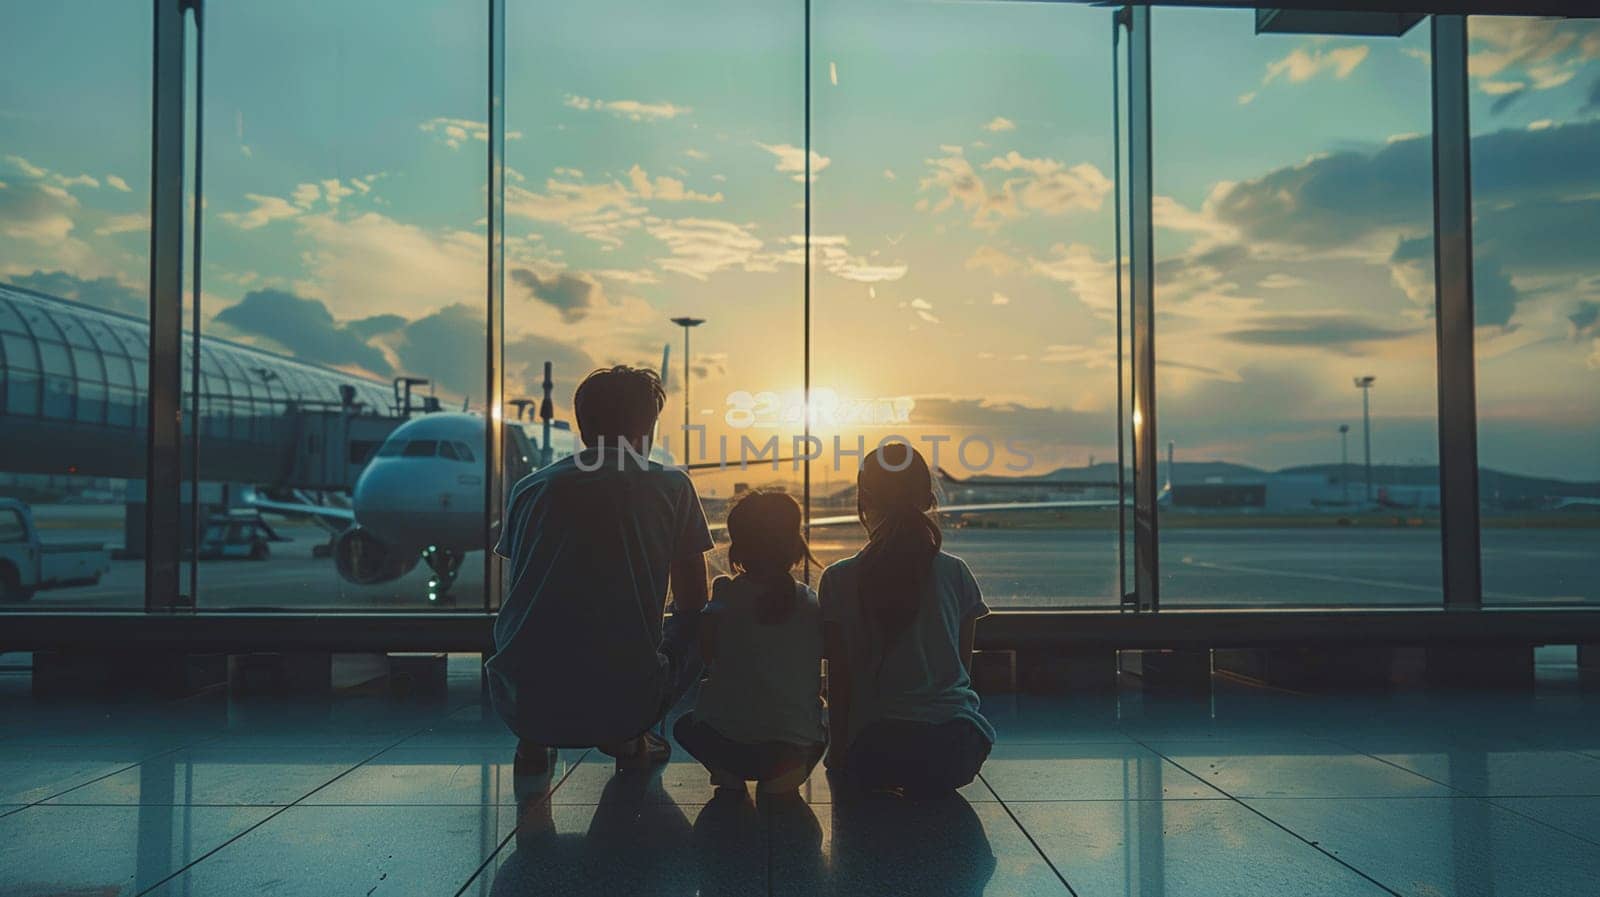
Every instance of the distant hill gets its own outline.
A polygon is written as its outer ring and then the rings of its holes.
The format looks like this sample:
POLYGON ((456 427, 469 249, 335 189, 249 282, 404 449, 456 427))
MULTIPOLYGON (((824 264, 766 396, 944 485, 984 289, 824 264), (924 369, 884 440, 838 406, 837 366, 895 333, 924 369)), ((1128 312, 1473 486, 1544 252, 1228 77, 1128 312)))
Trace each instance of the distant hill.
MULTIPOLYGON (((1480 475, 1480 487, 1485 497, 1510 506, 1554 496, 1600 498, 1600 482, 1585 482, 1521 475, 1485 468, 1480 475)), ((1199 462, 1178 461, 1171 473, 1174 484, 1183 485, 1216 481, 1238 483, 1261 482, 1274 475, 1339 477, 1340 464, 1297 465, 1274 471, 1223 461, 1199 462)), ((1117 466, 1113 463, 1098 463, 1092 466, 1059 468, 1043 474, 1013 477, 990 475, 963 477, 946 470, 955 481, 970 485, 1021 486, 1056 483, 1115 484, 1117 466)), ((1440 478, 1437 465, 1383 465, 1373 466, 1373 481, 1375 485, 1436 486, 1440 478)), ((1364 467, 1354 460, 1348 467, 1351 482, 1364 482, 1364 467)), ((1164 460, 1158 467, 1158 479, 1164 482, 1169 473, 1164 460)), ((1131 480, 1131 465, 1125 475, 1131 480)))

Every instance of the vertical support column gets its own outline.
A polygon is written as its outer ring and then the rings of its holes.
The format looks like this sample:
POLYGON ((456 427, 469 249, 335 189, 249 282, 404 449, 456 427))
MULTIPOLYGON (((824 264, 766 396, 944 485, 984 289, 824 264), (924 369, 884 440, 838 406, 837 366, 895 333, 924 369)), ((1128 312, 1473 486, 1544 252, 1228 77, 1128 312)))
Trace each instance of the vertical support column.
POLYGON ((1466 17, 1459 15, 1432 16, 1432 60, 1434 191, 1439 455, 1444 603, 1448 609, 1475 609, 1481 606, 1481 578, 1475 378, 1474 303, 1471 184, 1466 17))
POLYGON ((178 604, 180 575, 182 343, 182 281, 184 258, 184 208, 185 20, 183 0, 154 0, 150 281, 149 310, 148 431, 145 508, 145 610, 169 610, 178 604))
POLYGON ((1150 7, 1138 4, 1131 9, 1129 52, 1129 187, 1131 315, 1133 331, 1132 359, 1134 388, 1133 429, 1135 588, 1141 610, 1159 610, 1157 494, 1157 450, 1155 389, 1154 331, 1153 196, 1150 7))
POLYGON ((486 410, 484 548, 484 612, 496 612, 501 604, 502 562, 493 550, 500 531, 504 510, 504 426, 502 410, 504 402, 503 367, 504 333, 504 216, 505 0, 488 0, 488 82, 487 217, 486 366, 486 410))

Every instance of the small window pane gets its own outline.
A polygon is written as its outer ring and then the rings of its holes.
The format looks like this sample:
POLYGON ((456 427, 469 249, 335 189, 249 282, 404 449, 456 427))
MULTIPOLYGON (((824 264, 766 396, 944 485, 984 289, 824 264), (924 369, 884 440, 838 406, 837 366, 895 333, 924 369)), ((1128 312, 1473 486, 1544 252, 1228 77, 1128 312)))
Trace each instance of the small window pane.
POLYGON ((20 370, 38 371, 38 361, 33 342, 30 338, 7 333, 0 336, 0 342, 3 342, 7 368, 13 372, 20 370))
POLYGON ((432 457, 436 455, 438 443, 433 440, 412 440, 405 448, 403 455, 407 457, 432 457))

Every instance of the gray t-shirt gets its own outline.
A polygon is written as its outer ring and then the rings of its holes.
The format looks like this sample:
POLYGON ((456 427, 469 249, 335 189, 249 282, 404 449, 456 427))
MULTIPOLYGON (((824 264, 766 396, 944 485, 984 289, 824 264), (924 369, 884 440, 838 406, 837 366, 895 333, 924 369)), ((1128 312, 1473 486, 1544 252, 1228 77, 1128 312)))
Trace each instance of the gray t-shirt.
POLYGON ((713 544, 698 496, 686 473, 613 450, 588 449, 524 477, 511 491, 497 553, 510 561, 510 583, 495 625, 496 652, 487 663, 493 706, 518 736, 544 744, 584 746, 617 741, 637 735, 656 720, 670 686, 668 660, 659 650, 671 562, 676 556, 709 550, 713 544))
POLYGON ((850 732, 832 733, 847 749, 866 725, 886 718, 940 724, 956 719, 969 719, 992 743, 996 733, 979 711, 979 703, 960 653, 960 629, 965 621, 980 618, 989 612, 972 573, 962 559, 941 551, 933 560, 916 616, 885 653, 864 611, 859 586, 860 554, 827 567, 818 585, 824 622, 840 625, 851 677, 850 732))
POLYGON ((791 614, 780 622, 764 623, 760 620, 763 585, 746 576, 717 578, 706 613, 716 617, 716 657, 702 688, 693 716, 733 741, 749 744, 776 742, 805 746, 826 742, 820 694, 822 649, 821 613, 815 593, 802 583, 794 583, 795 601, 791 614))

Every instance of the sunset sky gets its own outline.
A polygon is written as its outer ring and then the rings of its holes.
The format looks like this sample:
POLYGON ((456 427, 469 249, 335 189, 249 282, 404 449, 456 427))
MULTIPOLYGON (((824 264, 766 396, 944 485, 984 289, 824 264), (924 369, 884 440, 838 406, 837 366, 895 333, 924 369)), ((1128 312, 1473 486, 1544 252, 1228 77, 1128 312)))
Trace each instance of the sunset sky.
MULTIPOLYGON (((1115 458, 1110 10, 1075 4, 815 1, 812 5, 812 381, 846 400, 911 398, 909 426, 818 425, 822 435, 973 435, 1023 440, 1038 472, 1115 458)), ((1253 35, 1253 13, 1161 9, 1154 12, 1159 432, 1183 460, 1226 460, 1272 468, 1338 460, 1338 425, 1361 423, 1355 376, 1373 374, 1374 453, 1381 464, 1436 460, 1427 24, 1396 40, 1253 35)), ((532 395, 542 361, 555 361, 563 417, 576 379, 596 363, 658 363, 665 342, 673 352, 667 422, 682 416, 682 334, 667 319, 689 313, 710 320, 694 334, 693 418, 723 434, 732 392, 799 394, 802 366, 804 92, 801 3, 507 4, 507 396, 532 395)), ((399 372, 430 377, 451 401, 482 401, 486 5, 478 0, 247 3, 210 0, 205 114, 205 306, 208 332, 387 380, 399 372)), ((1481 461, 1498 469, 1579 479, 1600 477, 1600 24, 1473 19, 1472 51, 1481 461)), ((19 285, 142 315, 148 271, 149 7, 103 0, 16 10, 0 71, 0 276, 19 285)))

